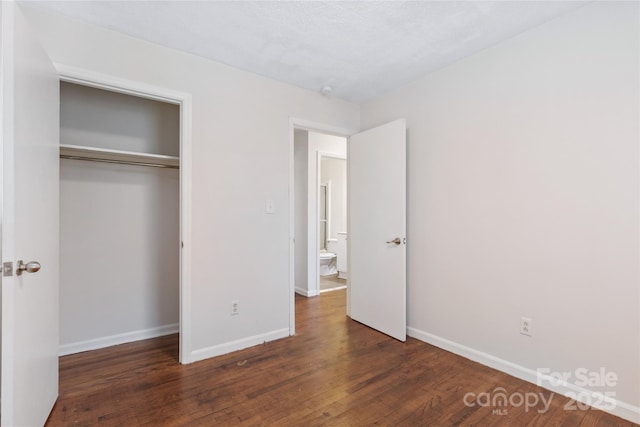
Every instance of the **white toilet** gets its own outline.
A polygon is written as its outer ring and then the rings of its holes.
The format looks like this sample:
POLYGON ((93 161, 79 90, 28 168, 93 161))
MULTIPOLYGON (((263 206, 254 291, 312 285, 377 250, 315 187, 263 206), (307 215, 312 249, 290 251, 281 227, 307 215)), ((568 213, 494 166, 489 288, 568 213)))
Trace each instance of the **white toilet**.
POLYGON ((320 260, 320 268, 319 272, 320 276, 326 276, 333 275, 337 273, 337 269, 336 260, 337 257, 335 253, 327 252, 320 252, 319 256, 320 260))

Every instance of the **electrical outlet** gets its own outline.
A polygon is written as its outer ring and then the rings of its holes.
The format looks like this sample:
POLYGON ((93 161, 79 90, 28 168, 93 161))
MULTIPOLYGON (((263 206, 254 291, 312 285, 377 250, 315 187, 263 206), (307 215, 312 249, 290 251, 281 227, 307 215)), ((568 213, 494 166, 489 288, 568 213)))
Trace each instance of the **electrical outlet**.
POLYGON ((532 336, 532 319, 530 318, 525 317, 521 317, 520 326, 520 334, 528 336, 532 336))
POLYGON ((239 313, 239 301, 237 300, 235 300, 231 302, 231 315, 238 315, 239 313))

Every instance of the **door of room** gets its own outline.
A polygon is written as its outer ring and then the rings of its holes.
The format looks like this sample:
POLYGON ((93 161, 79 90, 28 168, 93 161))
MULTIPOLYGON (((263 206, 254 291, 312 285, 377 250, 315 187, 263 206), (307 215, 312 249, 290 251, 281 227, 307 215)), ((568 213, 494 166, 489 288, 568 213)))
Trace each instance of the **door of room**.
POLYGON ((2 144, 2 259, 3 263, 2 296, 1 425, 44 425, 58 394, 58 312, 59 144, 59 77, 49 58, 30 32, 18 6, 13 2, 1 2, 2 23, 1 36, 2 55, 1 82, 2 106, 1 110, 2 144))
POLYGON ((350 315, 353 319, 402 341, 406 341, 406 126, 404 118, 351 136, 348 143, 348 184, 349 210, 348 241, 348 270, 350 315))

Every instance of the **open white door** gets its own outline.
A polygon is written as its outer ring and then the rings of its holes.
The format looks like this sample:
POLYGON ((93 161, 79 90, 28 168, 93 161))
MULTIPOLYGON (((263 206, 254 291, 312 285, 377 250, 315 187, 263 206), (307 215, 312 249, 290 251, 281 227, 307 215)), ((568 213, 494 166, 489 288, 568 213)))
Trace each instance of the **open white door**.
POLYGON ((1 119, 2 133, 2 255, 3 267, 2 290, 1 425, 20 426, 35 426, 44 424, 58 395, 58 267, 59 205, 59 84, 58 75, 44 51, 30 32, 18 6, 11 2, 1 2, 1 53, 2 59, 0 83, 2 99, 1 119), (38 272, 19 271, 18 260, 23 260, 27 270, 35 270, 36 265, 30 261, 40 262, 41 268, 38 272), (9 273, 7 265, 14 270, 9 273))
POLYGON ((376 128, 351 136, 348 143, 348 191, 349 195, 348 260, 349 306, 351 318, 402 341, 406 340, 406 121, 401 119, 376 128))

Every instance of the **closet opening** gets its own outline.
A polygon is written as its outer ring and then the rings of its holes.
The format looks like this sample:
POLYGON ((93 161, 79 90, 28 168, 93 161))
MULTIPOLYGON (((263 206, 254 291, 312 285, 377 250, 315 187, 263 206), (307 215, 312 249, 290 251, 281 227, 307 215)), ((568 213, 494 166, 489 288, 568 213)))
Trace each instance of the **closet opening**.
POLYGON ((180 351, 174 355, 176 362, 189 363, 189 353, 184 336, 183 307, 188 307, 184 266, 185 214, 185 172, 184 151, 186 125, 184 121, 186 105, 178 100, 166 99, 120 87, 92 82, 75 77, 62 77, 60 88, 60 356, 166 335, 180 333, 180 351))

